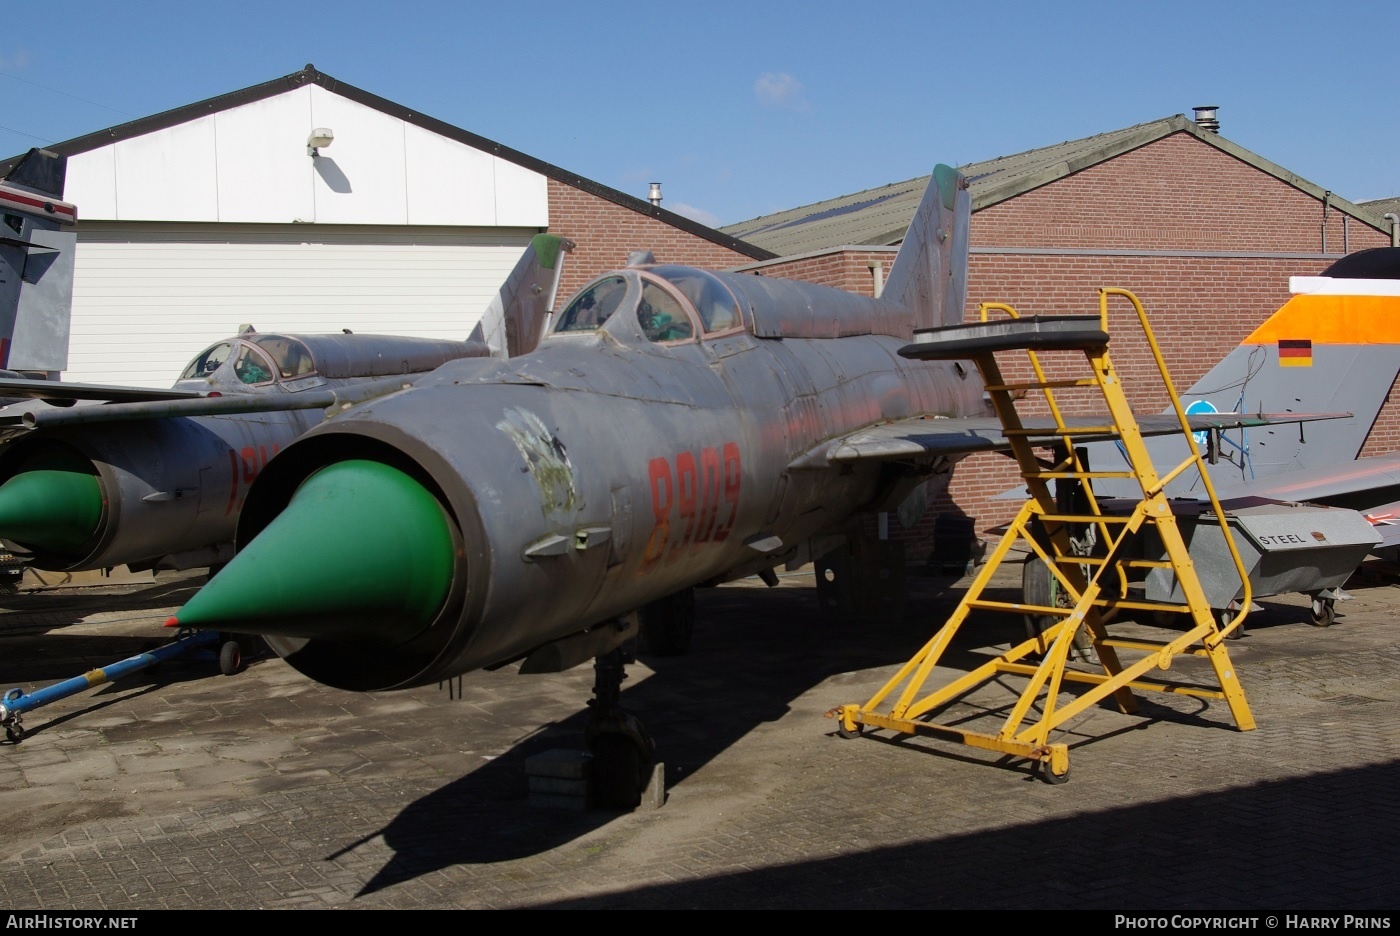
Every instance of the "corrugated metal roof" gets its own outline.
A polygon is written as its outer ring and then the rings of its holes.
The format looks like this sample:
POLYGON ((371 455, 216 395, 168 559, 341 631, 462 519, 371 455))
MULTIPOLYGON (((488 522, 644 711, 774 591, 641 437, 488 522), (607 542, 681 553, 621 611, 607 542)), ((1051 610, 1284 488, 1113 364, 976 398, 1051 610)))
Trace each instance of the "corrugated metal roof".
POLYGON ((1393 213, 1400 214, 1400 197, 1389 198, 1367 201, 1359 203, 1361 207, 1369 211, 1378 217, 1382 217, 1387 213, 1393 213))
MULTIPOLYGON (((1109 132, 959 167, 968 180, 973 212, 977 211, 1178 132, 1186 132, 1320 199, 1325 190, 1212 132, 1205 131, 1181 114, 1109 132)), ((782 256, 792 256, 849 245, 891 245, 900 242, 930 177, 924 176, 725 226, 718 230, 782 256)), ((1333 195, 1330 204, 1375 227, 1381 212, 1365 211, 1333 195)))

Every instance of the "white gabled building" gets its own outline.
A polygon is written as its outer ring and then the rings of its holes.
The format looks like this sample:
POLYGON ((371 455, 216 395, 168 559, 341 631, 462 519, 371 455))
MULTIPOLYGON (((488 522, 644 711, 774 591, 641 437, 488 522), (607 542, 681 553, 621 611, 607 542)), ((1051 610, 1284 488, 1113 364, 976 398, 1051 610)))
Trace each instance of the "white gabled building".
POLYGON ((628 249, 651 245, 628 234, 604 233, 600 220, 621 212, 633 229, 688 246, 670 252, 669 260, 731 265, 773 255, 642 201, 347 85, 309 67, 287 77, 48 147, 68 157, 66 199, 77 205, 79 220, 67 381, 166 386, 200 349, 250 323, 260 331, 364 332, 464 339, 533 234, 549 230, 589 243, 570 260, 585 266, 571 281, 620 263, 628 249), (334 138, 311 156, 307 141, 323 128, 334 138))

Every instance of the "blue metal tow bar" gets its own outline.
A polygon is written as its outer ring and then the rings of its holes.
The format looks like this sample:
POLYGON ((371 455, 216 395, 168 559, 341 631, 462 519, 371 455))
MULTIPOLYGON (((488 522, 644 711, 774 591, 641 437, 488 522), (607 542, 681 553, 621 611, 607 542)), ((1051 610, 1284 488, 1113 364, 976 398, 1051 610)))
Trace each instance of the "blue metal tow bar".
POLYGON ((223 635, 214 629, 183 634, 169 644, 41 689, 29 694, 18 688, 9 689, 0 700, 0 725, 4 726, 6 737, 13 743, 19 743, 25 736, 21 723, 22 714, 78 693, 91 687, 103 684, 144 669, 199 647, 219 643, 223 635))

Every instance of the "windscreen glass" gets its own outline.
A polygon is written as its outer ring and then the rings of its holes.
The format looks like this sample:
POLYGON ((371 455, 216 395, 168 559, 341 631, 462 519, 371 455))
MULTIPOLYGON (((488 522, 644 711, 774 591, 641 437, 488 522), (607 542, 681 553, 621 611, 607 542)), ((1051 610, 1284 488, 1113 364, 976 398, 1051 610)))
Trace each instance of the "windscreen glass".
POLYGON ((554 333, 586 332, 594 331, 601 327, 622 303, 627 287, 627 280, 620 276, 612 276, 599 281, 581 292, 561 314, 554 329, 554 333))
POLYGON ((207 377, 215 372, 221 365, 227 361, 234 346, 228 342, 222 342, 209 348, 196 357, 181 374, 181 379, 195 379, 207 377))

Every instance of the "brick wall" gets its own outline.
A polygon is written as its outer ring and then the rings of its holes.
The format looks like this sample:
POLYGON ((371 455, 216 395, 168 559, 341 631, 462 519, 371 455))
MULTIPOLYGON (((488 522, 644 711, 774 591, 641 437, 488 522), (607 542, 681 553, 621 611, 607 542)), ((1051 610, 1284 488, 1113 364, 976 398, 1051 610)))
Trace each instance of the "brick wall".
MULTIPOLYGON (((1288 299, 1288 276, 1320 273, 1331 259, 1306 259, 996 253, 998 248, 1056 248, 1066 250, 1150 250, 1170 252, 1263 252, 1323 254, 1331 254, 1389 245, 1389 236, 1329 208, 1325 221, 1322 201, 1182 132, 975 213, 969 240, 976 251, 970 261, 968 318, 973 319, 980 301, 1004 302, 1025 314, 1097 313, 1099 286, 1131 289, 1143 303, 1178 391, 1190 386, 1254 328, 1288 299)), ((979 455, 963 460, 940 507, 974 517, 979 531, 1010 520, 1020 502, 994 500, 996 494, 1020 484, 1012 462, 1002 455, 979 455)), ((1110 305, 1111 354, 1135 409, 1160 412, 1167 401, 1131 306, 1121 298, 1110 305)), ((862 254, 846 262, 827 256, 766 267, 767 275, 789 275, 870 294, 869 257, 862 254)), ((1400 448, 1400 391, 1393 390, 1362 452, 1375 455, 1400 448)), ((910 537, 910 559, 927 553, 930 525, 926 522, 910 537)), ((1073 360, 1076 376, 1083 368, 1083 355, 1047 359, 1062 370, 1073 360)), ((1082 404, 1101 412, 1101 398, 1084 396, 1082 404)), ((1001 362, 1013 374, 1024 355, 1001 362)))
POLYGON ((775 277, 808 281, 868 296, 873 294, 876 271, 871 265, 877 265, 881 283, 887 274, 895 256, 891 250, 867 250, 852 249, 833 251, 812 256, 801 257, 763 267, 761 273, 775 277))
POLYGON ((568 258, 559 291, 561 304, 584 283, 603 272, 622 267, 631 250, 651 249, 658 261, 713 268, 725 268, 753 262, 752 258, 716 244, 664 222, 644 215, 551 178, 548 182, 550 233, 570 237, 578 244, 568 258))

